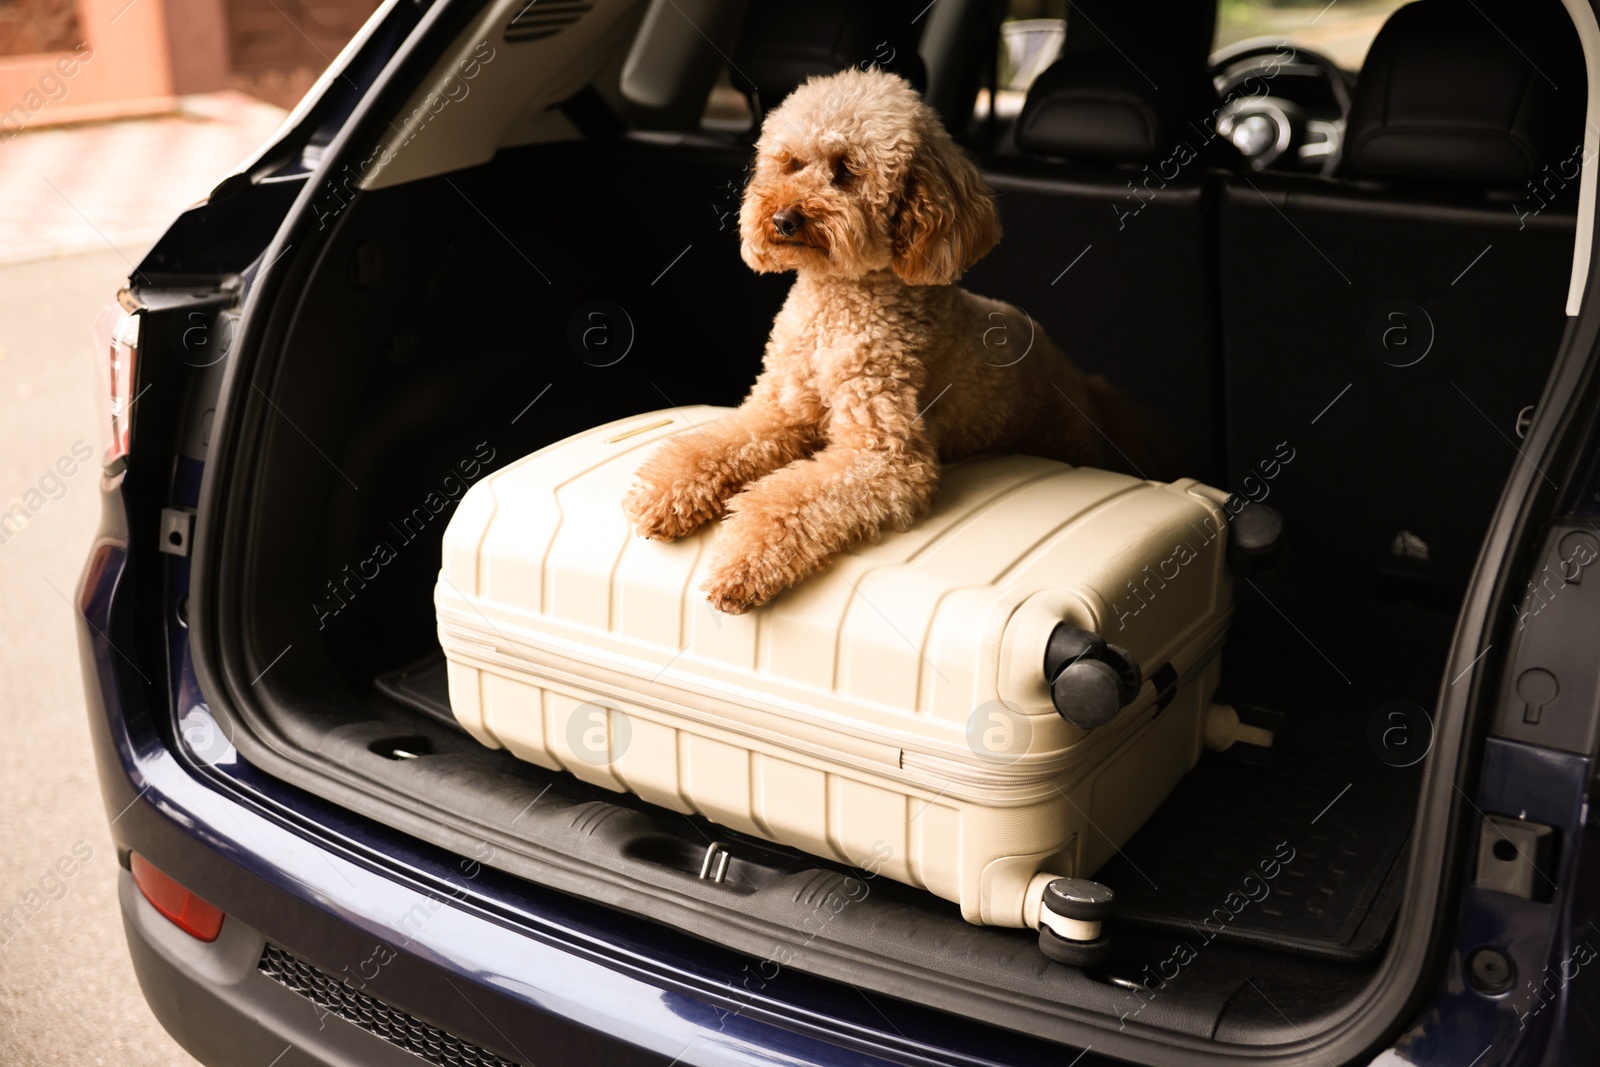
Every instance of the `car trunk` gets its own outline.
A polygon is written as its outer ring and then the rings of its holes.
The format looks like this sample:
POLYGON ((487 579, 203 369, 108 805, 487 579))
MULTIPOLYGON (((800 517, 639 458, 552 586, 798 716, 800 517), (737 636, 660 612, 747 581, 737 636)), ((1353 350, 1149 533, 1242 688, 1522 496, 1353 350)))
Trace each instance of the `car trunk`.
POLYGON ((490 862, 529 880, 639 914, 744 952, 764 979, 788 967, 1046 1038, 1083 1044, 1093 1028, 1126 1052, 1139 1037, 1193 1050, 1303 1040, 1352 1011, 1383 962, 1403 887, 1429 709, 1439 691, 1454 618, 1449 609, 1307 591, 1267 572, 1241 581, 1218 699, 1278 733, 1275 749, 1208 753, 1159 813, 1098 876, 1123 898, 1113 963, 1092 975, 1046 962, 1029 931, 972 927, 936 897, 672 813, 480 747, 451 722, 431 602, 442 533, 466 484, 538 447, 615 417, 670 405, 738 402, 757 371, 767 330, 790 280, 753 274, 740 262, 730 216, 744 149, 625 134, 593 141, 502 150, 490 164, 359 196, 332 214, 333 231, 275 320, 280 355, 240 422, 237 466, 217 496, 226 535, 213 592, 228 672, 240 681, 238 748, 249 760, 304 788, 416 836, 490 862), (734 855, 725 882, 700 879, 701 858, 714 839, 734 855), (1397 722, 1417 731, 1395 743, 1397 722))

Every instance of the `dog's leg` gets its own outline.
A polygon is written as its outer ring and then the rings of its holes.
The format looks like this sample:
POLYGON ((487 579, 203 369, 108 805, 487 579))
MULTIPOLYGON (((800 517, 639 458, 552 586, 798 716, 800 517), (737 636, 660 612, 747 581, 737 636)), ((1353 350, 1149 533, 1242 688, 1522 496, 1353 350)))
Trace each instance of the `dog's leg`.
POLYGON ((735 498, 714 543, 711 573, 702 587, 717 610, 738 614, 765 603, 784 589, 822 568, 834 555, 880 535, 886 529, 906 529, 927 510, 934 495, 938 476, 937 456, 924 440, 909 448, 858 448, 835 445, 764 477, 735 498))
POLYGON ((815 425, 779 405, 772 389, 759 385, 734 414, 670 438, 649 457, 638 473, 638 482, 623 501, 624 510, 638 532, 650 538, 670 540, 682 537, 724 513, 727 500, 749 483, 808 454, 817 444, 815 425))

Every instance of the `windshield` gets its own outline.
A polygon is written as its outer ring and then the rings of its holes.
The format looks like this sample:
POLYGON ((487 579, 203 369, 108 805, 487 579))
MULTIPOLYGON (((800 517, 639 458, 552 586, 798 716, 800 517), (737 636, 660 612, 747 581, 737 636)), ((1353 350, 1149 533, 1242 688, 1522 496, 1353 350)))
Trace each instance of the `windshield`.
POLYGON ((1373 39, 1390 14, 1407 0, 1241 0, 1220 0, 1213 52, 1248 38, 1264 36, 1286 38, 1296 45, 1327 56, 1346 71, 1359 71, 1373 39))

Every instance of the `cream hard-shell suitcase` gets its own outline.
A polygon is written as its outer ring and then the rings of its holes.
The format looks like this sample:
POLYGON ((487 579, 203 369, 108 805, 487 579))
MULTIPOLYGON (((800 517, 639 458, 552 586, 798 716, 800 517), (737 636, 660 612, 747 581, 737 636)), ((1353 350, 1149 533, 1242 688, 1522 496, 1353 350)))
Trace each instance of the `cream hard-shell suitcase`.
POLYGON ((454 715, 481 742, 582 780, 926 889, 956 903, 971 923, 1036 928, 1044 886, 1055 876, 1088 876, 1141 826, 1196 760, 1207 736, 1238 720, 1210 703, 1231 606, 1222 492, 1189 480, 1166 484, 1019 455, 947 464, 933 511, 910 531, 885 535, 743 617, 718 614, 699 591, 715 526, 671 544, 633 534, 619 504, 643 458, 662 439, 719 418, 727 409, 697 406, 630 417, 553 444, 479 481, 466 495, 446 530, 436 605, 454 715), (1101 634, 1124 689, 1103 726, 1075 728, 1058 712, 1044 664, 1056 641, 1101 634))

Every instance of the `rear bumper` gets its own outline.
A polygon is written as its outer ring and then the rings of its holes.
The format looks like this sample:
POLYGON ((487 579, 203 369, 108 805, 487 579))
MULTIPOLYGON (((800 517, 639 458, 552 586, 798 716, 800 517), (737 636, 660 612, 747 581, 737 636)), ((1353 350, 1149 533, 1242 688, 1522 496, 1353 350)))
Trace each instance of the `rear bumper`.
POLYGON ((157 1018, 198 1059, 211 1067, 417 1064, 417 1056, 394 1035, 418 1032, 441 1049, 437 1063, 600 1064, 841 1064, 977 1062, 919 1042, 909 1050, 890 1035, 881 1046, 860 1031, 845 1036, 834 1018, 778 1016, 740 988, 741 957, 674 936, 658 926, 510 879, 473 860, 448 855, 277 785, 276 806, 232 784, 252 773, 246 764, 215 780, 171 751, 159 730, 159 667, 127 657, 138 646, 116 593, 126 560, 121 546, 105 541, 93 552, 79 592, 80 638, 91 729, 101 784, 122 873, 121 902, 129 946, 141 986, 157 1018), (218 941, 202 944, 167 921, 144 900, 126 870, 129 851, 135 851, 227 914, 218 941), (344 1008, 338 1011, 262 971, 269 944, 286 953, 344 1008), (480 1050, 475 1058, 448 1058, 455 1041, 480 1050))
POLYGON ((205 1064, 227 1067, 275 1063, 282 1067, 294 1064, 415 1067, 418 1059, 403 1047, 325 1009, 262 973, 259 964, 268 941, 261 933, 230 918, 217 941, 207 945, 188 936, 156 912, 137 890, 127 870, 119 876, 119 896, 129 950, 142 991, 157 1019, 190 1053, 205 1064))
MULTIPOLYGON (((119 895, 131 957, 143 992, 159 1022, 207 1067, 319 1065, 330 1067, 416 1067, 419 1055, 425 1062, 476 1064, 667 1064, 674 1053, 626 1041, 627 1024, 612 1013, 625 1003, 635 1008, 635 1026, 654 1015, 663 1038, 674 1029, 658 996, 654 1014, 619 987, 603 1001, 583 994, 581 985, 564 1008, 545 990, 521 989, 527 1000, 484 988, 482 975, 475 978, 374 944, 337 974, 280 948, 259 930, 230 915, 215 943, 198 942, 162 917, 140 894, 127 871, 120 872, 119 895), (426 1005, 430 1021, 392 1004, 395 998, 426 1005), (578 1025, 571 1016, 584 1011, 591 1026, 578 1025), (380 982, 381 972, 394 968, 393 980, 380 982), (388 997, 374 995, 373 985, 384 986, 388 997)), ((680 1063, 772 1063, 766 1056, 728 1056, 709 1044, 688 1050, 680 1063)), ((683 1027, 685 1044, 702 1044, 683 1027)), ((538 947, 530 947, 529 958, 540 963, 538 947)), ((628 1036, 651 1038, 638 1030, 628 1036)))

